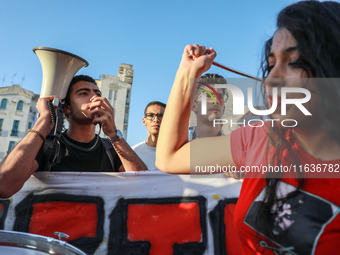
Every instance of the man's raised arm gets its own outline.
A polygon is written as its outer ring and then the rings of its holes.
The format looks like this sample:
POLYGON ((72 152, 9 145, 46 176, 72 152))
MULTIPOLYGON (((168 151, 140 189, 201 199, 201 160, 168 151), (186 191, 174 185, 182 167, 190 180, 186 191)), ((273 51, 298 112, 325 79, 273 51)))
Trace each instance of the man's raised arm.
POLYGON ((190 173, 190 171, 194 171, 195 165, 219 164, 222 165, 230 163, 233 164, 230 149, 230 136, 202 138, 188 142, 188 129, 191 107, 190 98, 193 98, 196 91, 198 78, 211 67, 213 60, 217 56, 213 48, 207 49, 203 46, 195 45, 186 45, 183 53, 182 58, 170 95, 164 115, 156 149, 156 165, 160 170, 170 173, 190 173))

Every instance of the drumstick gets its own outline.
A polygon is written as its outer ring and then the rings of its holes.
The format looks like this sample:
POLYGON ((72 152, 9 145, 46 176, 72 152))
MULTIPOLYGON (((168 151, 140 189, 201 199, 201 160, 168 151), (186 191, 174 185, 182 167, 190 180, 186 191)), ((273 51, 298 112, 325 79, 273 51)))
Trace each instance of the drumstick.
POLYGON ((255 80, 258 81, 262 82, 262 79, 259 78, 245 73, 241 72, 225 66, 216 62, 211 63, 216 66, 231 72, 247 77, 255 80))
MULTIPOLYGON (((262 79, 259 78, 242 72, 236 70, 223 65, 216 62, 211 63, 216 66, 231 72, 238 74, 242 76, 244 76, 248 78, 254 79, 254 80, 262 82, 262 79)), ((187 56, 192 57, 193 55, 192 50, 191 52, 187 54, 189 55, 187 56)), ((208 54, 208 50, 207 48, 207 52, 208 54)))

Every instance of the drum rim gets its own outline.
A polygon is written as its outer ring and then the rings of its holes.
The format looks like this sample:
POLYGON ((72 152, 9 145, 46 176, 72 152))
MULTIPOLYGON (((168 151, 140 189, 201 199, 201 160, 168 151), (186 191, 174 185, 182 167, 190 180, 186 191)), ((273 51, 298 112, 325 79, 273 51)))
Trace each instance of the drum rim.
POLYGON ((87 255, 83 251, 71 245, 65 241, 56 239, 52 237, 47 237, 39 235, 28 233, 14 231, 0 230, 0 246, 8 246, 17 247, 35 250, 48 253, 46 254, 59 254, 82 255, 87 255))

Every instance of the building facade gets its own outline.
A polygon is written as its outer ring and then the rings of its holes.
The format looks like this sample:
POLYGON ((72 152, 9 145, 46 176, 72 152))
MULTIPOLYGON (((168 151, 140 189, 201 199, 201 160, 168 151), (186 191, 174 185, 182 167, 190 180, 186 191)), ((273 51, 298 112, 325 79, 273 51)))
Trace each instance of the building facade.
MULTIPOLYGON (((96 80, 97 84, 101 91, 103 97, 106 97, 114 109, 114 113, 116 128, 120 130, 123 134, 124 138, 127 139, 127 134, 129 114, 130 105, 131 91, 133 80, 134 70, 132 65, 126 64, 122 64, 120 65, 117 77, 108 75, 102 75, 101 80, 96 80)), ((102 138, 106 135, 101 134, 102 138)), ((99 127, 96 128, 99 130, 99 127)))
POLYGON ((10 87, 1 87, 0 90, 0 161, 6 156, 23 137, 27 134, 27 130, 32 127, 36 111, 36 105, 39 95, 27 90, 22 88, 18 85, 13 85, 10 87))

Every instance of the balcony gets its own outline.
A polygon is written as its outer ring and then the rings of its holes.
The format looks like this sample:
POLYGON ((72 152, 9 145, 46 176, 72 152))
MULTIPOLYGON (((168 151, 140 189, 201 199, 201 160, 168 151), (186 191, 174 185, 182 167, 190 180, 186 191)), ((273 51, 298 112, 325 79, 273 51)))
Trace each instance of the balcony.
POLYGON ((18 136, 19 132, 18 130, 11 130, 11 136, 18 136))
POLYGON ((21 117, 25 116, 24 115, 22 110, 16 110, 15 115, 21 117))

